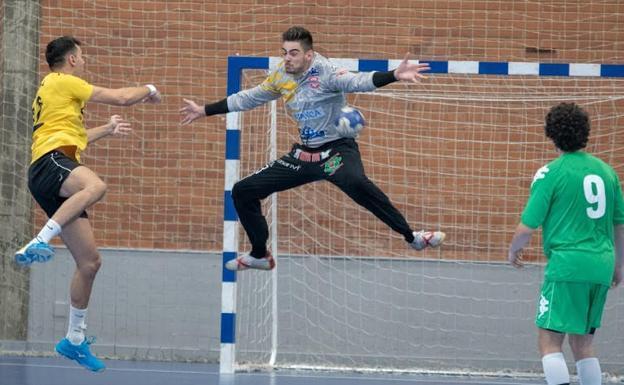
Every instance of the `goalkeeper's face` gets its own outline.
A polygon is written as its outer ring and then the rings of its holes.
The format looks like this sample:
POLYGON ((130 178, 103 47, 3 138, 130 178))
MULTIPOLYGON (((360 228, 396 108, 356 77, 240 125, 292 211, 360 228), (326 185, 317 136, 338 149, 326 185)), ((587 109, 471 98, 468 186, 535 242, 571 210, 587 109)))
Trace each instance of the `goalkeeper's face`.
POLYGON ((305 51, 300 42, 296 41, 284 41, 282 47, 282 55, 284 62, 286 72, 294 75, 298 75, 308 70, 313 60, 314 54, 312 48, 305 51))

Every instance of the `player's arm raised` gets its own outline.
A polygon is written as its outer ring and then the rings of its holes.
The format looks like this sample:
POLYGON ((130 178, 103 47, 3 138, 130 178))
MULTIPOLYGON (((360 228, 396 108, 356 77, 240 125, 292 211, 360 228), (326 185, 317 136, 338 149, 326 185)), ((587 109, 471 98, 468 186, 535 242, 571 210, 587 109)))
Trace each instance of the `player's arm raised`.
POLYGON ((339 69, 329 76, 329 88, 340 91, 349 93, 356 92, 369 92, 398 81, 412 82, 416 83, 423 79, 428 78, 422 73, 430 70, 429 64, 425 63, 413 63, 409 61, 410 54, 407 52, 404 58, 396 69, 388 71, 381 71, 352 73, 345 69, 339 69))
POLYGON ((431 70, 428 63, 410 63, 409 60, 410 53, 408 52, 404 57, 400 64, 393 72, 395 78, 400 81, 405 81, 417 83, 421 79, 426 79, 427 77, 421 73, 431 70))
POLYGON ((128 87, 113 89, 94 86, 92 94, 89 101, 97 103, 120 106, 130 106, 143 101, 147 103, 159 103, 161 100, 161 95, 154 85, 148 83, 148 85, 137 87, 128 87))

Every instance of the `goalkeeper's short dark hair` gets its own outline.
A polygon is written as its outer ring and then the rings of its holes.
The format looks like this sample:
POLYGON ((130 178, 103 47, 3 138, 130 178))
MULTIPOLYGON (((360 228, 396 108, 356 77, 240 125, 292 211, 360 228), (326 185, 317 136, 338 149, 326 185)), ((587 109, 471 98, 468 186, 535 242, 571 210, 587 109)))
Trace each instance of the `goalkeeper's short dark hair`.
POLYGON ((62 36, 51 41, 47 44, 46 51, 46 60, 51 70, 64 64, 67 53, 75 51, 77 47, 81 45, 80 41, 72 36, 62 36))
POLYGON ((301 43, 302 48, 306 51, 313 49, 313 39, 311 33, 306 29, 300 26, 294 26, 282 33, 282 41, 294 42, 296 41, 301 43))
POLYGON ((546 116, 545 123, 545 135, 552 140, 557 148, 565 152, 572 152, 577 151, 586 147, 588 141, 590 130, 590 124, 589 117, 586 111, 575 103, 560 103, 559 105, 552 107, 546 116))

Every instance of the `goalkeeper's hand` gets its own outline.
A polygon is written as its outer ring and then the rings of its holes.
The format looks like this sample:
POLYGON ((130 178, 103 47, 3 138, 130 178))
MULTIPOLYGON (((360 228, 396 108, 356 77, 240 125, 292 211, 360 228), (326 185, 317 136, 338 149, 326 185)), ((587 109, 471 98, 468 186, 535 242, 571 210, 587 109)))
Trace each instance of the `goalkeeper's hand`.
POLYGON ((205 110, 203 106, 200 106, 193 101, 188 99, 183 99, 183 103, 184 103, 183 107, 179 110, 182 116, 181 119, 181 124, 186 125, 201 117, 205 117, 205 110))
POLYGON ((402 81, 419 82, 420 79, 424 79, 428 78, 421 72, 430 71, 430 66, 426 63, 419 63, 417 64, 409 62, 410 53, 408 52, 404 57, 404 58, 397 68, 394 71, 394 75, 397 80, 402 81))

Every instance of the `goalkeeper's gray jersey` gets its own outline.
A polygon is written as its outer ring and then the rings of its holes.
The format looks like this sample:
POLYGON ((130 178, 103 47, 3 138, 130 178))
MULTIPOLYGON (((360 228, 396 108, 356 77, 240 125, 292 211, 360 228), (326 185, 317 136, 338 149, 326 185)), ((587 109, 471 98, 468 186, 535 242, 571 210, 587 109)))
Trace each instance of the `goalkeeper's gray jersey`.
POLYGON ((316 53, 309 70, 297 77, 285 72, 283 60, 269 75, 261 84, 253 88, 241 91, 228 97, 227 102, 229 111, 242 111, 251 109, 282 96, 284 100, 287 112, 297 123, 302 144, 314 148, 326 143, 340 138, 335 127, 335 121, 342 107, 346 106, 345 92, 362 92, 371 91, 375 89, 372 79, 372 72, 353 73, 344 71, 339 71, 322 55, 316 53))

